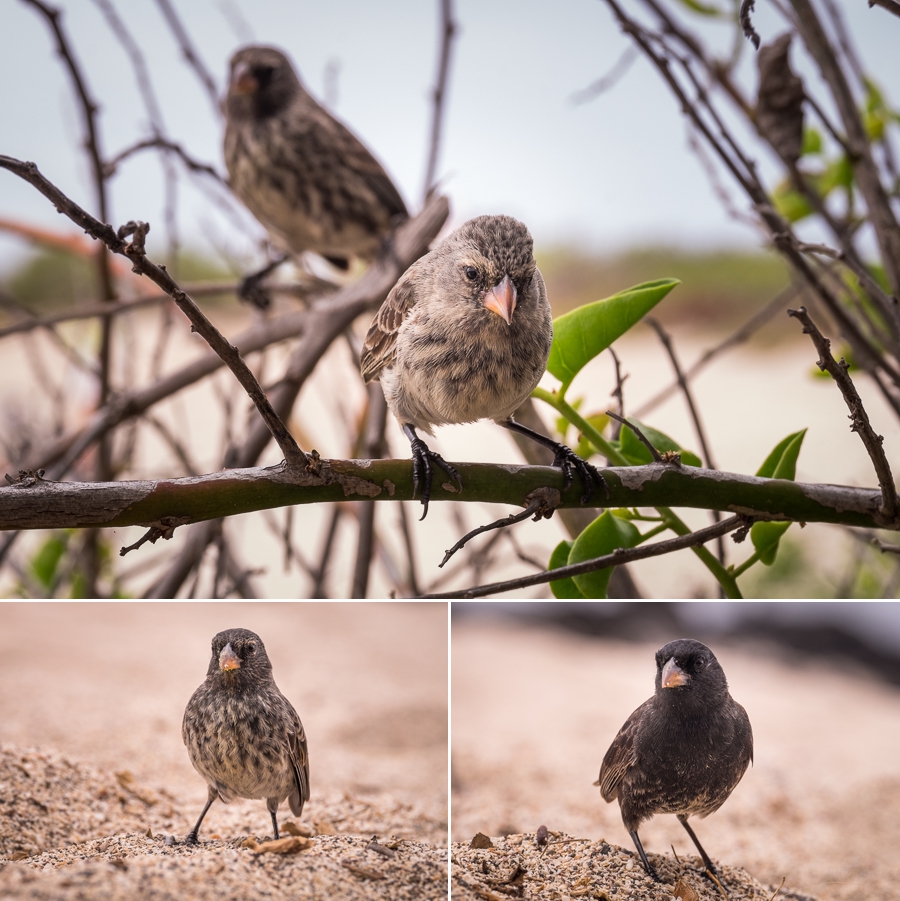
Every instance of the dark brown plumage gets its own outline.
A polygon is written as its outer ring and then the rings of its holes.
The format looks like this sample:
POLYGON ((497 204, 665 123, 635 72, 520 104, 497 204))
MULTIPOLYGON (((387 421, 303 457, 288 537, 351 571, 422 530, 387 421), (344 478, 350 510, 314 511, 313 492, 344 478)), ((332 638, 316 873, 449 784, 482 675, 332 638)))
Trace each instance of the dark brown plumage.
POLYGON ((583 504, 593 495, 592 475, 605 485, 601 474, 567 447, 514 421, 513 414, 535 387, 545 370, 553 336, 552 317, 544 282, 534 260, 532 238, 525 226, 510 216, 480 216, 465 223, 407 270, 387 297, 369 329, 359 363, 365 383, 379 378, 389 407, 409 439, 413 452, 415 495, 423 484, 421 499, 427 513, 434 462, 462 487, 458 472, 417 437, 416 428, 433 436, 433 426, 489 419, 506 428, 521 433, 555 451, 554 465, 562 467, 568 487, 576 469, 584 484, 583 504))
POLYGON ((200 826, 213 801, 219 797, 225 804, 236 797, 266 800, 271 817, 275 838, 279 837, 276 814, 279 804, 287 798, 293 814, 300 816, 304 804, 309 798, 309 769, 306 737, 298 715, 275 684, 269 659, 260 637, 247 629, 230 629, 216 635, 212 641, 212 654, 205 682, 194 693, 185 710, 182 733, 192 765, 208 784, 208 800, 196 824, 185 840, 196 844, 200 826))
POLYGON ((704 817, 720 808, 739 782, 753 758, 752 729, 745 709, 730 696, 725 676, 713 652, 698 640, 680 639, 668 643, 656 653, 655 695, 637 708, 625 722, 603 759, 597 784, 605 801, 619 800, 623 821, 651 878, 661 881, 648 860, 637 833, 638 825, 658 813, 675 813, 697 848, 706 867, 713 873, 717 871, 687 821, 690 816, 704 817))
POLYGON ((231 188, 283 250, 296 255, 313 250, 340 268, 347 269, 351 258, 373 259, 394 227, 408 216, 404 202, 384 169, 354 134, 328 112, 305 90, 286 55, 273 47, 247 46, 236 52, 231 59, 228 92, 223 105, 226 119, 224 154, 231 188))

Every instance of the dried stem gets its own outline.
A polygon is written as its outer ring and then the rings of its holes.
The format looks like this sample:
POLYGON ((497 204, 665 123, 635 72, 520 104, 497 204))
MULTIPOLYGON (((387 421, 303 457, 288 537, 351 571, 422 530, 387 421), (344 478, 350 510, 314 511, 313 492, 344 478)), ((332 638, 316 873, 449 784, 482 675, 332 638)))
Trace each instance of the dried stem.
POLYGON ((422 595, 423 598, 452 598, 473 599, 507 592, 553 581, 572 577, 623 563, 659 556, 682 549, 699 546, 717 537, 736 530, 744 524, 742 516, 734 516, 722 522, 683 536, 635 548, 620 548, 610 554, 579 563, 507 581, 478 586, 463 590, 438 594, 422 595))
POLYGON ((433 91, 433 109, 423 197, 427 199, 434 190, 444 115, 445 100, 449 75, 451 50, 457 27, 453 17, 453 0, 440 0, 441 18, 441 44, 436 82, 433 91))
POLYGON ((851 429, 859 435, 873 464, 878 480, 882 496, 880 512, 887 524, 897 523, 900 505, 890 467, 883 448, 883 437, 874 432, 862 401, 849 375, 848 364, 842 359, 839 364, 830 352, 831 341, 823 336, 808 314, 805 306, 795 310, 788 310, 788 315, 799 320, 804 326, 803 331, 810 336, 819 354, 817 364, 821 370, 828 372, 836 382, 850 411, 851 429))

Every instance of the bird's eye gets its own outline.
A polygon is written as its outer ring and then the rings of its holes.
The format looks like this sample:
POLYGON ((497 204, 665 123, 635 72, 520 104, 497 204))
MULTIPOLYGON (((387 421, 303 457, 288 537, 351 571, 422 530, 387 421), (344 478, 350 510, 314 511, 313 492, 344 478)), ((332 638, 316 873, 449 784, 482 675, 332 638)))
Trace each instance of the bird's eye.
POLYGON ((478 276, 478 272, 476 268, 472 266, 467 266, 465 269, 465 274, 468 279, 472 281, 476 280, 478 276))
POLYGON ((251 641, 247 643, 246 648, 246 654, 254 654, 257 648, 256 642, 251 641))

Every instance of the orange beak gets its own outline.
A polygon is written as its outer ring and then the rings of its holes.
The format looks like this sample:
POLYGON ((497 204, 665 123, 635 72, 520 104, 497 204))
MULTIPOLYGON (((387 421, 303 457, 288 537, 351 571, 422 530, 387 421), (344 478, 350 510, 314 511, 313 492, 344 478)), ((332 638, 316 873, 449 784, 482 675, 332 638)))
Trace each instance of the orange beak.
POLYGON ((245 61, 237 65, 232 73, 231 86, 231 93, 241 95, 253 94, 258 90, 259 84, 257 80, 253 75, 249 66, 245 61))
POLYGON ((664 666, 661 676, 661 686, 664 688, 672 688, 688 684, 690 680, 690 676, 679 667, 673 658, 670 658, 664 666))
POLYGON ((503 280, 486 294, 484 304, 485 308, 498 315, 510 326, 517 299, 517 292, 508 275, 504 275, 503 280))
POLYGON ((229 642, 221 651, 219 657, 219 665, 221 670, 226 672, 240 668, 241 662, 234 652, 229 642))

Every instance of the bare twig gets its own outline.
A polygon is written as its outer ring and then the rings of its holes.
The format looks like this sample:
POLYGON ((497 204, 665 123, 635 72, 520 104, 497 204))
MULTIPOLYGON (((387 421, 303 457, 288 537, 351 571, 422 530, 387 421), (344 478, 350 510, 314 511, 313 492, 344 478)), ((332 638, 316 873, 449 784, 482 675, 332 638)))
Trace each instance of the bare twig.
POLYGON ((870 8, 877 6, 891 13, 896 16, 900 17, 900 3, 895 0, 868 0, 868 4, 870 8))
POLYGON ((256 406, 289 465, 294 468, 306 467, 308 460, 275 411, 237 349, 217 330, 192 300, 165 270, 148 260, 143 249, 143 242, 150 227, 143 223, 130 222, 115 232, 112 227, 95 220, 39 173, 36 165, 0 155, 0 168, 6 168, 34 186, 55 205, 58 211, 66 215, 93 237, 103 242, 109 249, 131 259, 133 271, 147 276, 170 296, 189 319, 194 330, 200 333, 230 369, 256 406), (133 235, 131 243, 124 239, 133 235))
POLYGON ((424 198, 427 199, 434 190, 444 114, 445 97, 448 83, 451 51, 457 26, 453 18, 453 0, 440 0, 441 18, 441 43, 437 75, 433 95, 433 108, 428 155, 424 187, 424 198))
POLYGON ((646 317, 645 321, 653 328, 668 353, 679 386, 685 398, 693 424, 699 440, 704 457, 706 466, 712 469, 716 469, 706 437, 704 428, 692 396, 691 391, 676 355, 669 335, 655 318, 646 317))
MULTIPOLYGON (((375 504, 366 503, 359 506, 358 513, 359 530, 356 557, 350 598, 366 598, 368 594, 368 584, 375 543, 375 504)), ((380 384, 373 382, 368 385, 368 406, 361 450, 363 459, 380 458, 384 456, 385 442, 385 430, 387 419, 387 405, 380 384)))
POLYGON ((480 534, 490 531, 507 527, 530 518, 536 521, 545 518, 549 518, 560 501, 560 494, 556 489, 549 488, 532 491, 526 498, 527 505, 526 509, 516 514, 511 514, 504 518, 476 528, 467 533, 450 549, 446 551, 443 560, 439 565, 440 569, 448 562, 457 551, 461 549, 473 538, 480 534))
POLYGON ((803 306, 796 310, 788 310, 788 315, 798 319, 804 326, 803 331, 810 336, 819 354, 817 364, 821 370, 828 372, 836 382, 850 411, 851 429, 859 435, 873 464, 882 494, 881 513, 888 523, 896 523, 900 506, 889 463, 883 448, 883 437, 874 432, 861 399, 848 373, 848 366, 845 361, 837 362, 830 351, 830 341, 823 336, 803 306))
POLYGON ((644 434, 640 428, 634 423, 629 421, 623 417, 607 409, 606 415, 623 425, 628 426, 638 439, 649 451, 653 460, 658 463, 664 463, 662 455, 660 453, 644 434))
POLYGON ((477 586, 467 589, 439 594, 422 595, 423 598, 452 598, 473 599, 501 593, 561 579, 569 578, 620 564, 662 555, 683 549, 698 546, 738 528, 743 524, 743 517, 735 516, 722 522, 683 536, 635 548, 620 548, 612 553, 594 559, 548 571, 493 584, 477 586))
POLYGON ((584 88, 571 94, 570 99, 573 104, 580 105, 592 101, 615 86, 624 76, 638 57, 638 52, 633 46, 629 46, 619 57, 607 73, 584 88))
POLYGON ((210 99, 213 108, 218 118, 221 113, 217 88, 214 80, 200 59, 188 35, 169 0, 155 0, 174 35, 188 64, 193 68, 210 99))
MULTIPOLYGON (((733 333, 717 345, 704 352, 699 358, 684 374, 684 380, 689 381, 701 372, 710 363, 725 351, 746 341, 800 292, 802 286, 796 280, 774 297, 733 333)), ((677 379, 644 403, 634 414, 638 419, 664 401, 680 388, 680 383, 677 379)))
POLYGON ((117 170, 120 164, 132 156, 146 149, 160 149, 178 156, 188 170, 195 173, 206 175, 213 179, 220 185, 224 187, 226 183, 224 177, 211 165, 197 161, 187 153, 181 145, 161 136, 157 136, 152 138, 139 141, 123 150, 104 164, 104 170, 107 177, 113 175, 117 170))

